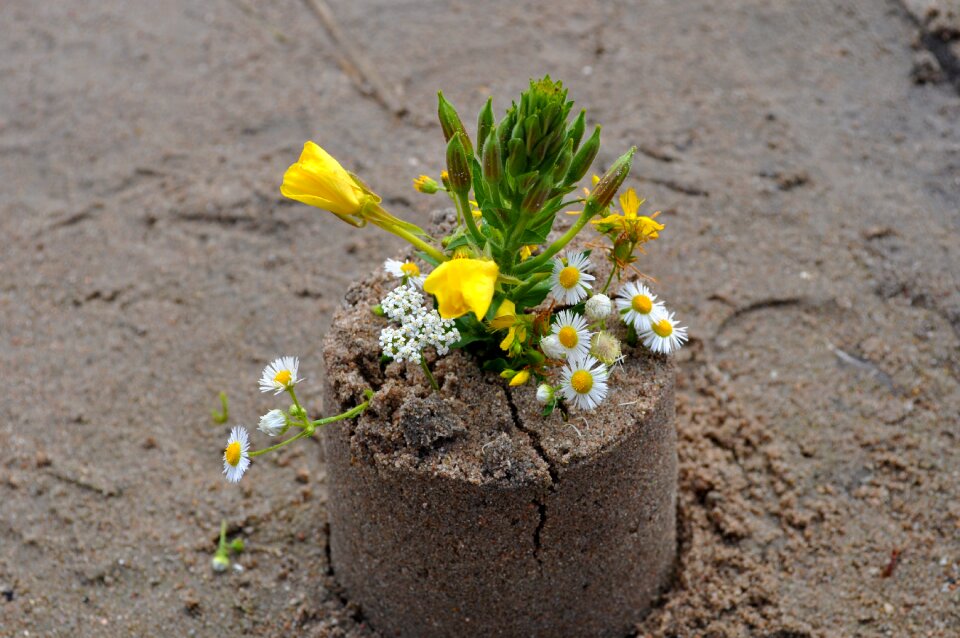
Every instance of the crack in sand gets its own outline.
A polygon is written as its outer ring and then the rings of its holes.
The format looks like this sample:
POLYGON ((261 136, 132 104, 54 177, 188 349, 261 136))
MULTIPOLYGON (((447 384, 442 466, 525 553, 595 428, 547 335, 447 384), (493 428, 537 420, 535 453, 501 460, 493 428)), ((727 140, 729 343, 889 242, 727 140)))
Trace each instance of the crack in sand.
MULTIPOLYGON (((558 472, 553 462, 544 450, 539 435, 536 431, 526 427, 522 423, 518 409, 513 400, 512 394, 509 388, 504 388, 504 395, 510 410, 515 427, 526 435, 530 441, 531 445, 541 459, 546 463, 550 479, 549 492, 552 493, 556 491, 556 487, 560 480, 558 472)), ((542 568, 542 559, 540 555, 542 547, 542 532, 546 524, 547 512, 547 504, 542 498, 535 498, 532 502, 537 509, 539 517, 538 524, 534 531, 533 537, 534 557, 542 568)))

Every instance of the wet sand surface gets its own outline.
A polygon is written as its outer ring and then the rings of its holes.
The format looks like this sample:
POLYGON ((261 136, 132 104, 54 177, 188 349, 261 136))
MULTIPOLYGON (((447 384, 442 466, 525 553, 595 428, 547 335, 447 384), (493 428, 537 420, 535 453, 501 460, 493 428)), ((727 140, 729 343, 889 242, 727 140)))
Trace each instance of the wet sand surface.
POLYGON ((899 2, 471 2, 330 2, 330 17, 312 0, 134 3, 114 1, 39 4, 17 0, 0 5, 0 378, 0 636, 374 636, 360 609, 344 600, 326 564, 326 473, 319 444, 309 442, 257 463, 239 487, 222 480, 220 456, 227 429, 208 419, 220 389, 231 395, 231 421, 249 426, 274 403, 255 388, 262 364, 276 354, 300 354, 310 411, 322 412, 322 340, 342 293, 402 245, 373 228, 357 230, 279 195, 279 180, 307 138, 316 140, 380 192, 390 210, 424 226, 440 201, 412 191, 411 178, 442 169, 443 139, 433 117, 440 87, 469 122, 490 93, 499 115, 533 75, 563 78, 592 121, 604 124, 599 171, 633 143, 640 148, 629 183, 662 214, 666 228, 640 264, 690 327, 691 343, 678 357, 677 406, 680 447, 681 570, 675 587, 636 631, 655 636, 952 636, 960 632, 960 110, 956 23, 921 0, 899 2), (209 563, 221 518, 248 543, 239 571, 215 577, 209 563))

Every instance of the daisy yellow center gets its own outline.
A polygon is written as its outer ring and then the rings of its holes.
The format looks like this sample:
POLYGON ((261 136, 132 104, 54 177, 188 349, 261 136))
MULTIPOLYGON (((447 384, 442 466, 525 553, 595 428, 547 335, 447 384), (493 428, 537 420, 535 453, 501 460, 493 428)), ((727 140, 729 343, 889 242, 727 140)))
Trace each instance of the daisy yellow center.
POLYGON ((407 276, 414 277, 418 276, 420 274, 420 270, 418 266, 412 262, 405 262, 400 266, 400 270, 407 276))
POLYGON ((633 297, 631 303, 632 309, 638 313, 643 314, 648 314, 652 308, 652 301, 648 296, 640 294, 633 297))
POLYGON ((225 449, 225 459, 229 465, 236 467, 240 461, 241 455, 241 444, 237 441, 231 441, 225 449))
POLYGON ((567 266, 561 270, 558 276, 558 280, 561 286, 566 289, 569 289, 575 286, 580 280, 580 273, 578 269, 572 266, 567 266))
POLYGON ((584 394, 589 393, 593 385, 593 378, 591 373, 586 370, 578 370, 571 376, 570 385, 578 394, 584 394))
POLYGON ((566 348, 573 348, 578 344, 579 338, 576 329, 571 326, 564 326, 559 331, 557 337, 560 343, 566 348))
POLYGON ((277 383, 284 386, 288 385, 292 379, 292 373, 288 370, 284 369, 276 373, 274 380, 277 383))
POLYGON ((659 321, 652 323, 651 328, 657 335, 663 338, 669 337, 673 332, 673 327, 667 319, 662 319, 659 321))

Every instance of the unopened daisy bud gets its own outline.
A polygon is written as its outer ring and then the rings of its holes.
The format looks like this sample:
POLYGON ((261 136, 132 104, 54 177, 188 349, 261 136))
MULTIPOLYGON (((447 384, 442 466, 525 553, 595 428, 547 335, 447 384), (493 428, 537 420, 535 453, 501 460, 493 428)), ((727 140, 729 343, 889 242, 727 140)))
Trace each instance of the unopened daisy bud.
POLYGON ((520 371, 514 375, 509 384, 510 386, 515 387, 520 386, 526 383, 530 378, 530 371, 525 369, 520 371))
POLYGON ((600 180, 588 199, 587 205, 593 205, 597 211, 607 208, 630 171, 633 157, 637 147, 633 147, 624 154, 618 158, 600 180))
POLYGON ((457 132, 450 140, 447 147, 446 158, 448 170, 449 188, 454 192, 460 194, 467 193, 470 189, 472 179, 467 151, 463 141, 464 136, 457 132))
POLYGON ((296 419, 301 418, 306 416, 306 410, 299 406, 295 404, 291 404, 288 410, 291 417, 296 419))
POLYGON ((542 404, 547 404, 553 399, 554 393, 554 388, 550 385, 546 383, 543 383, 538 386, 536 396, 536 400, 542 404))
POLYGON ((372 313, 378 317, 382 317, 387 316, 381 304, 377 304, 371 308, 372 313))
POLYGON ((585 304, 585 315, 591 321, 596 322, 605 320, 610 315, 612 308, 612 303, 609 297, 601 293, 593 296, 588 299, 585 304))
POLYGON ((566 350, 561 344, 557 335, 552 334, 543 338, 540 343, 541 350, 543 351, 546 356, 552 359, 562 359, 566 357, 566 350))
POLYGON ((229 545, 230 549, 235 553, 239 553, 243 552, 245 548, 245 544, 242 538, 235 538, 229 545))
POLYGON ((620 341, 614 335, 607 331, 601 331, 591 337, 591 345, 590 354, 603 363, 609 366, 617 362, 622 356, 622 351, 620 341))
POLYGON ((258 428, 261 432, 271 437, 276 436, 282 433, 287 425, 284 413, 278 409, 274 409, 260 417, 258 428))
POLYGON ((432 194, 438 192, 439 188, 438 183, 427 175, 421 175, 413 180, 414 188, 421 193, 432 194))
POLYGON ((220 573, 224 572, 230 568, 230 560, 226 553, 218 550, 213 557, 211 561, 211 566, 214 571, 220 573))

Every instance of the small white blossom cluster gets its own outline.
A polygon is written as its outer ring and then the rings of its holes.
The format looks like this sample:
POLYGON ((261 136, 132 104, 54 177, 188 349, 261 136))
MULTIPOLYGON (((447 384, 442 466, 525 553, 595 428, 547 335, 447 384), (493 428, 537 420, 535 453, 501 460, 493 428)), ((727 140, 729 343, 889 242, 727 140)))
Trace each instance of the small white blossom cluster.
POLYGON ((381 330, 379 341, 382 350, 385 355, 398 362, 407 361, 420 364, 422 360, 422 351, 428 347, 433 347, 440 356, 446 355, 452 345, 460 340, 460 334, 452 320, 443 319, 435 309, 425 308, 423 295, 411 285, 402 285, 389 292, 380 304, 384 314, 399 325, 386 327, 381 330))

